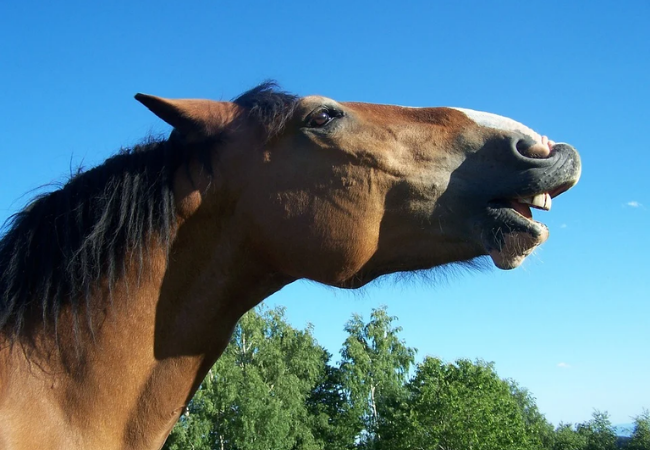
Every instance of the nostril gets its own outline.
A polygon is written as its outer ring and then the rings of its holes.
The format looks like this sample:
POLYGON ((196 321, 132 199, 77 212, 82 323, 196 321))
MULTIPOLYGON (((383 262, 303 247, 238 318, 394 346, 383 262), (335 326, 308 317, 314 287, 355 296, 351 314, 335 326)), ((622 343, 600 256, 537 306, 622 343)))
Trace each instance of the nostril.
POLYGON ((546 158, 550 156, 551 150, 551 142, 543 138, 541 143, 536 141, 531 138, 527 137, 519 140, 516 144, 516 148, 519 153, 523 156, 530 158, 546 158))

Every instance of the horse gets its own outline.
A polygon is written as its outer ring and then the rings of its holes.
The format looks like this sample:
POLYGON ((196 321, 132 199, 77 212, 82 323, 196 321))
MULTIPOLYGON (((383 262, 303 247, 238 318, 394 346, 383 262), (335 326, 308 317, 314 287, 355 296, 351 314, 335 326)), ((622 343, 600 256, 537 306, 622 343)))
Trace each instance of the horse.
POLYGON ((581 170, 580 156, 571 145, 554 142, 512 119, 464 108, 420 108, 338 101, 321 96, 300 97, 280 90, 274 83, 263 83, 230 102, 198 99, 169 99, 138 93, 135 98, 174 129, 167 138, 150 139, 116 154, 98 166, 72 176, 62 188, 38 197, 8 221, 0 245, 0 449, 159 449, 206 374, 223 351, 240 316, 294 280, 305 279, 345 289, 356 289, 383 275, 488 260, 501 269, 514 269, 549 236, 547 227, 532 218, 531 208, 550 210, 551 200, 577 184, 581 170))

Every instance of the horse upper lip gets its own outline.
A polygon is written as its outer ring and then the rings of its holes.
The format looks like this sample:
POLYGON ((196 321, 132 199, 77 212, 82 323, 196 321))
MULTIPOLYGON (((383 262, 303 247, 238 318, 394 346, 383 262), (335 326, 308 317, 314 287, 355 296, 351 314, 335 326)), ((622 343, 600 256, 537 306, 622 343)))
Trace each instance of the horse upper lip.
MULTIPOLYGON (((552 199, 572 188, 579 181, 581 170, 581 163, 577 152, 571 147, 565 144, 559 144, 553 147, 553 154, 547 160, 536 160, 532 168, 525 170, 526 178, 523 184, 527 187, 519 190, 514 186, 510 186, 510 193, 503 193, 497 198, 506 199, 510 202, 515 202, 536 208, 549 211, 552 205, 552 199), (539 164, 551 163, 552 165, 545 167, 539 167, 539 164)), ((517 185, 522 180, 516 180, 517 185)))
POLYGON ((578 176, 574 181, 567 183, 565 183, 550 191, 549 192, 550 198, 554 198, 558 196, 567 191, 577 183, 579 175, 578 176))

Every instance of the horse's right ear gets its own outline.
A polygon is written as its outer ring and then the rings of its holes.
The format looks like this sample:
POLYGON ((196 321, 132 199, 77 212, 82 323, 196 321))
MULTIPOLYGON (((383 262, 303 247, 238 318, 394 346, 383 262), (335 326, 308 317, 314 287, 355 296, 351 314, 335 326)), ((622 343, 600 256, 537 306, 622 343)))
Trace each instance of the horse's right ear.
POLYGON ((221 130, 233 119, 236 106, 228 102, 219 102, 201 99, 168 99, 150 95, 139 93, 134 97, 160 118, 173 127, 184 136, 208 135, 221 130))

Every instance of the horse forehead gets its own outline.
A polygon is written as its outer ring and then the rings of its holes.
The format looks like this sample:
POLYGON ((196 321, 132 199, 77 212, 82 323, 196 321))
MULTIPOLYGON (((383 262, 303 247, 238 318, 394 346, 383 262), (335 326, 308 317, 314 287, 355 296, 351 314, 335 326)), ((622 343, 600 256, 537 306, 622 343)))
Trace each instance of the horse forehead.
POLYGON ((337 102, 336 100, 324 96, 316 95, 309 95, 301 98, 297 110, 299 114, 301 113, 303 114, 311 111, 315 108, 322 107, 330 107, 337 108, 344 103, 337 102))
POLYGON ((303 97, 302 96, 301 102, 308 105, 313 104, 322 104, 335 103, 333 104, 340 103, 332 99, 324 96, 316 95, 311 95, 303 97))

